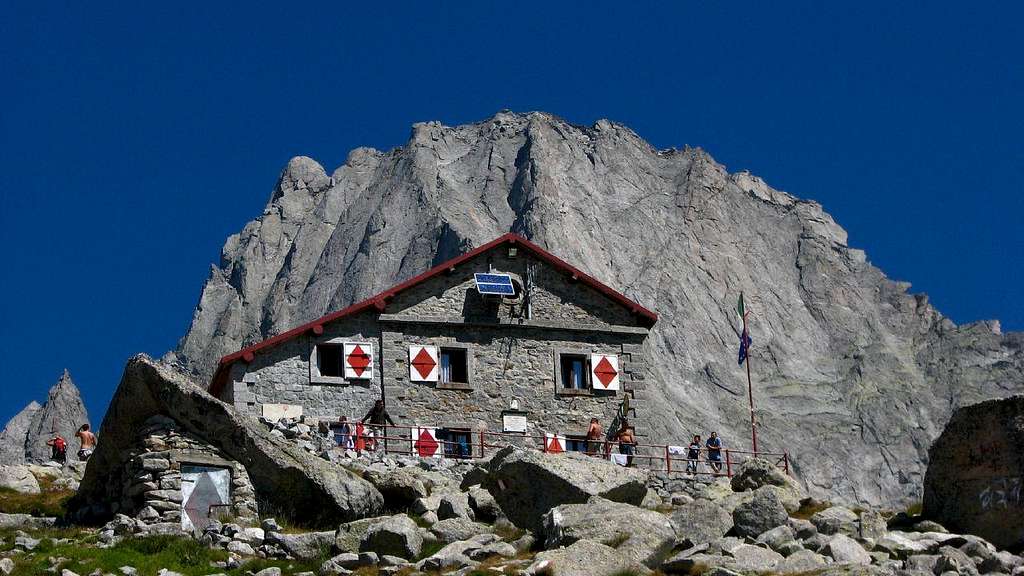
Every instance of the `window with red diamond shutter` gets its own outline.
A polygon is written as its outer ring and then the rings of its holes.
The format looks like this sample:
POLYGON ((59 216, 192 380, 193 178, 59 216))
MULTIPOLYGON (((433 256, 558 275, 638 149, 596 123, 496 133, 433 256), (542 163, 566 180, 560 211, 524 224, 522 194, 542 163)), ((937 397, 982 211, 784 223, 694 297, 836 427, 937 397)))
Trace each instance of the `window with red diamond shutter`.
POLYGON ((347 379, 372 379, 373 375, 373 347, 371 343, 344 343, 343 348, 343 359, 344 377, 347 379))
POLYGON ((437 382, 439 373, 438 350, 436 346, 427 346, 413 345, 409 347, 409 375, 410 381, 421 382, 437 382))
POLYGON ((618 357, 615 355, 591 354, 590 360, 591 378, 592 390, 619 390, 620 375, 619 368, 618 357))

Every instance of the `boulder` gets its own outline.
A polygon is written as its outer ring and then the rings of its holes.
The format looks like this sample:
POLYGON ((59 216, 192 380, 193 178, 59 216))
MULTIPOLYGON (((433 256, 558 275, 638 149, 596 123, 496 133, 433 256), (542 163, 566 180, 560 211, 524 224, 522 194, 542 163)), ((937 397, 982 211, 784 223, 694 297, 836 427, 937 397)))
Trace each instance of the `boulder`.
POLYGON ((468 494, 459 492, 457 493, 447 493, 442 495, 439 500, 436 513, 439 520, 443 520, 453 518, 460 518, 470 520, 475 520, 475 515, 469 504, 468 494))
POLYGON ((633 564, 642 564, 654 568, 666 558, 674 546, 676 534, 672 524, 664 515, 628 504, 614 502, 598 497, 593 497, 585 504, 563 504, 552 509, 544 517, 545 548, 549 549, 570 545, 581 540, 587 540, 613 547, 633 564))
POLYGON ((840 533, 853 537, 858 535, 859 531, 858 518, 857 514, 847 508, 840 506, 833 506, 816 513, 811 517, 811 521, 815 526, 818 532, 822 534, 829 535, 840 533))
POLYGON ((726 557, 718 554, 711 554, 704 552, 692 552, 687 550, 674 555, 663 563, 660 568, 664 572, 670 574, 680 574, 684 575, 695 574, 703 574, 709 567, 716 566, 722 566, 730 559, 726 557))
POLYGON ((128 362, 121 382, 111 402, 99 433, 102 439, 88 464, 77 495, 68 504, 69 509, 81 520, 109 514, 108 503, 121 501, 122 475, 134 441, 144 422, 152 416, 162 415, 173 419, 181 429, 207 440, 227 456, 243 464, 248 472, 258 499, 272 508, 312 526, 337 523, 377 514, 383 507, 383 496, 371 484, 348 471, 306 452, 288 441, 275 438, 257 421, 214 398, 179 372, 140 354, 128 362))
POLYGON ((308 560, 320 558, 331 551, 335 542, 335 532, 325 531, 321 532, 311 532, 291 534, 271 533, 266 535, 266 542, 278 545, 292 556, 299 559, 308 560))
POLYGON ((743 462, 730 481, 732 489, 737 492, 752 491, 763 486, 770 485, 783 487, 790 486, 799 489, 799 485, 780 468, 767 460, 762 458, 752 458, 743 462))
POLYGON ((360 543, 360 551, 366 552, 371 551, 381 555, 389 555, 412 559, 419 556, 423 543, 423 537, 414 521, 404 514, 400 514, 380 520, 369 526, 360 543))
POLYGON ((368 469, 363 472, 362 477, 369 482, 382 494, 386 507, 393 510, 404 509, 408 507, 418 498, 428 497, 428 487, 420 477, 408 468, 401 468, 396 470, 383 471, 372 469, 368 469))
POLYGON ((369 528, 388 517, 383 516, 357 520, 340 525, 335 533, 334 550, 341 553, 348 552, 357 553, 360 548, 360 543, 369 528))
POLYGON ((716 504, 708 500, 700 499, 684 505, 672 513, 670 520, 675 528, 680 541, 691 546, 709 542, 725 535, 733 527, 733 519, 731 514, 716 504))
POLYGON ((741 536, 756 537, 773 528, 786 524, 788 517, 786 510, 778 496, 768 485, 755 490, 751 500, 738 506, 733 513, 734 530, 741 536))
POLYGON ((951 571, 963 576, 978 576, 979 572, 976 565, 972 559, 962 551, 949 546, 942 546, 938 551, 939 557, 935 569, 936 573, 941 573, 951 571))
POLYGON ((1001 548, 1018 548, 1024 545, 1024 427, 1024 394, 1007 398, 983 402, 958 409, 929 450, 929 462, 924 481, 923 515, 956 533, 966 533, 980 536, 1001 548))
POLYGON ((613 548, 590 540, 580 540, 567 547, 545 551, 538 554, 529 569, 529 574, 543 574, 547 576, 614 576, 625 572, 634 566, 613 548))
POLYGON ((551 509, 562 504, 584 503, 594 496, 639 506, 647 492, 646 482, 648 473, 639 469, 621 467, 607 461, 576 453, 554 455, 510 446, 499 451, 489 463, 489 475, 483 485, 493 496, 508 518, 518 527, 538 532, 543 528, 543 516, 551 509))
POLYGON ((476 566, 478 562, 470 557, 480 550, 497 542, 497 536, 490 534, 481 534, 464 541, 454 542, 445 546, 430 556, 417 563, 417 569, 425 571, 445 571, 476 566))
POLYGON ((885 519, 878 511, 862 511, 859 516, 858 521, 858 538, 863 541, 876 541, 882 537, 887 533, 887 524, 885 519))
POLYGON ((837 563, 856 564, 871 564, 872 559, 869 553, 855 540, 844 534, 835 534, 829 540, 823 550, 824 554, 834 559, 837 563))
POLYGON ((0 513, 0 529, 35 529, 46 528, 54 526, 56 522, 56 518, 50 517, 37 517, 26 514, 14 514, 0 513))
POLYGON ((0 467, 0 489, 7 489, 26 494, 38 494, 42 492, 38 481, 27 465, 4 465, 0 467))
POLYGON ((492 495, 486 490, 477 486, 473 486, 468 491, 468 502, 477 519, 486 522, 493 522, 503 515, 499 505, 492 495))
POLYGON ((475 522, 465 518, 449 518, 435 523, 430 527, 430 531, 442 542, 447 543, 463 540, 467 540, 476 535, 490 532, 489 527, 483 524, 475 522))
POLYGON ((32 401, 9 421, 0 433, 0 465, 24 464, 26 460, 25 450, 30 429, 34 417, 41 407, 36 401, 32 401))
POLYGON ((780 574, 791 574, 810 573, 826 565, 826 559, 822 556, 809 550, 799 550, 789 555, 775 567, 775 571, 780 574))
POLYGON ((741 544, 730 551, 731 558, 727 560, 724 567, 744 573, 757 572, 768 572, 784 560, 782 555, 772 550, 749 544, 741 544))
POLYGON ((784 545, 795 540, 795 534, 792 528, 787 525, 780 525, 765 532, 759 535, 756 540, 767 545, 770 548, 777 551, 784 545))

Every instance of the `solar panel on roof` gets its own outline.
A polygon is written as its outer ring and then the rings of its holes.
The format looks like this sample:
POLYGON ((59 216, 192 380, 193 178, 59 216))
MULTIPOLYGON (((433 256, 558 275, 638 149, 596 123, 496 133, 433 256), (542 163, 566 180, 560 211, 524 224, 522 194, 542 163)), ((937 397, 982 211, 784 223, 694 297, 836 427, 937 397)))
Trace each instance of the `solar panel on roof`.
POLYGON ((515 289, 510 275, 498 273, 476 273, 474 276, 478 292, 483 295, 492 295, 511 296, 515 295, 515 289))

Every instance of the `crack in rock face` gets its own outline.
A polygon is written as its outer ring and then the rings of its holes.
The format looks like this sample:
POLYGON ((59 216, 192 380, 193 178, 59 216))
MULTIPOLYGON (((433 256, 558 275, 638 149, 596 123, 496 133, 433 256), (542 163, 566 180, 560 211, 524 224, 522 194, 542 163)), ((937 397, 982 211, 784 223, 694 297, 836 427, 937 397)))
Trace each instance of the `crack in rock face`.
POLYGON ((660 314, 645 350, 654 368, 645 394, 645 433, 658 442, 684 444, 694 435, 718 431, 728 447, 748 448, 749 422, 744 371, 735 358, 740 327, 733 311, 739 291, 745 292, 751 312, 752 364, 761 449, 790 452, 794 470, 811 494, 841 501, 894 505, 919 500, 928 447, 956 407, 1024 391, 1024 336, 1000 331, 997 322, 955 326, 905 283, 893 281, 869 263, 863 251, 848 246, 846 232, 817 204, 776 190, 751 173, 730 173, 700 148, 656 150, 625 126, 604 120, 589 127, 572 125, 547 113, 501 113, 479 123, 451 127, 435 122, 416 124, 406 145, 387 152, 358 148, 331 175, 311 158, 294 158, 285 168, 262 215, 228 239, 204 287, 189 330, 169 358, 187 367, 199 381, 208 381, 219 357, 358 301, 428 269, 433 264, 513 230, 660 314))

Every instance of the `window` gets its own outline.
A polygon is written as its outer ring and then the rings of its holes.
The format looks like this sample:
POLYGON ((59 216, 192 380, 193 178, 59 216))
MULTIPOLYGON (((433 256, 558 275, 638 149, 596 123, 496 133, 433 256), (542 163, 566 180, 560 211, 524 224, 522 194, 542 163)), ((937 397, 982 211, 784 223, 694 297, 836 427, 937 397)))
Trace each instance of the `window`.
POLYGON ((576 390, 584 390, 589 388, 588 381, 589 368, 586 356, 575 354, 561 354, 560 359, 561 387, 565 389, 576 390))
POLYGON ((340 344, 325 344, 317 344, 317 366, 320 376, 329 377, 343 377, 343 346, 340 344))
POLYGON ((439 362, 440 366, 439 381, 444 384, 457 383, 469 383, 467 351, 465 349, 449 348, 441 348, 439 362))
POLYGON ((441 428, 437 433, 438 439, 444 441, 445 458, 470 458, 472 455, 472 438, 470 429, 441 428))

